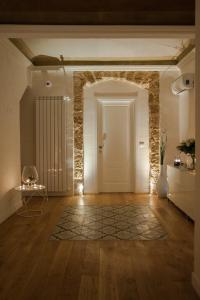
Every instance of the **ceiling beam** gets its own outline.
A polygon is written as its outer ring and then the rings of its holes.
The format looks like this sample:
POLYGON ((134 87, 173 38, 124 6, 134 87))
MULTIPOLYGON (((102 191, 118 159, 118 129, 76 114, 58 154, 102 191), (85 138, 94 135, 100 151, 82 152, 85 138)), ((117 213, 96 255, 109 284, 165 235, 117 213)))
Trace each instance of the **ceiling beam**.
POLYGON ((195 47, 195 45, 193 44, 189 44, 188 47, 185 48, 179 55, 176 59, 177 63, 175 64, 177 64, 189 54, 195 47))
POLYGON ((33 64, 35 66, 54 66, 52 65, 61 66, 110 66, 136 66, 155 65, 176 65, 176 60, 108 60, 110 61, 104 60, 65 60, 62 62, 57 62, 57 63, 47 59, 48 60, 39 61, 35 60, 33 64))
POLYGON ((114 26, 71 26, 59 25, 55 26, 47 25, 0 25, 0 38, 63 38, 93 38, 98 39, 105 38, 121 38, 119 39, 128 38, 182 38, 188 38, 190 39, 195 38, 195 26, 122 26, 118 25, 114 26))
POLYGON ((34 56, 33 52, 30 49, 25 43, 22 39, 11 38, 9 39, 12 43, 26 58, 32 63, 34 56))

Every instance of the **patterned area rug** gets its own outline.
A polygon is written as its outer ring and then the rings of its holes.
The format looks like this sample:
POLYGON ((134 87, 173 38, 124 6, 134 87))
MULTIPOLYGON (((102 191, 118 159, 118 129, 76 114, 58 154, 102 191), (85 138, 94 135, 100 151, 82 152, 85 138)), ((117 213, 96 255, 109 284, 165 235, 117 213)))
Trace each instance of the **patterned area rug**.
POLYGON ((51 240, 125 240, 161 240, 166 238, 167 234, 157 219, 148 205, 130 204, 131 205, 101 206, 94 205, 86 206, 69 206, 65 208, 63 214, 50 237, 51 240))

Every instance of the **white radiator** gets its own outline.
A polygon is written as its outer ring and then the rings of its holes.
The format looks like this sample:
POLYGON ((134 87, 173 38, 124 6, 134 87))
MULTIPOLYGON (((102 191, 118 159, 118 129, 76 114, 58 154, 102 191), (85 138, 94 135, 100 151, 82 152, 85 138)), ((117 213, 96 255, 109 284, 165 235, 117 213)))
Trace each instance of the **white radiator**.
POLYGON ((38 171, 40 184, 44 184, 49 192, 63 192, 67 191, 67 187, 66 160, 67 156, 66 149, 66 101, 63 100, 63 97, 58 96, 54 97, 40 97, 36 99, 36 166, 38 171))

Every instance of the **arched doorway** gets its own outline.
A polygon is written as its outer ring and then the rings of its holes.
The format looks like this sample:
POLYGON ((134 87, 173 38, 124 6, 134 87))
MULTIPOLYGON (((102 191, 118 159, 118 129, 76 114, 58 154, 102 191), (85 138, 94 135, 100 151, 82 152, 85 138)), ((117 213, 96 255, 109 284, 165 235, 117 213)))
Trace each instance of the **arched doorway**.
POLYGON ((149 183, 151 192, 155 190, 155 185, 159 171, 159 72, 151 71, 135 71, 137 72, 129 71, 128 72, 122 71, 96 71, 92 72, 86 71, 88 72, 74 72, 74 178, 75 192, 76 188, 78 182, 83 182, 84 178, 84 159, 83 136, 83 113, 84 95, 84 87, 91 84, 96 83, 101 80, 104 79, 126 80, 137 85, 142 88, 148 91, 149 97, 148 106, 149 104, 149 147, 150 169, 150 179, 149 183))

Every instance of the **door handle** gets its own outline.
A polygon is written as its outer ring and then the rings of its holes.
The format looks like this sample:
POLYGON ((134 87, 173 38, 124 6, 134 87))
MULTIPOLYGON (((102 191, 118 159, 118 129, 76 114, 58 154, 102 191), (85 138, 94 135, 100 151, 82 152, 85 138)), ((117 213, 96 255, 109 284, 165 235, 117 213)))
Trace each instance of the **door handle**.
POLYGON ((106 140, 107 136, 106 132, 105 134, 104 132, 102 139, 102 141, 101 141, 103 144, 98 146, 99 150, 99 152, 103 152, 102 151, 104 147, 104 142, 106 140))

